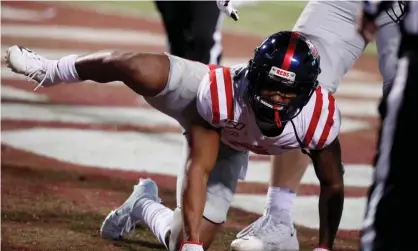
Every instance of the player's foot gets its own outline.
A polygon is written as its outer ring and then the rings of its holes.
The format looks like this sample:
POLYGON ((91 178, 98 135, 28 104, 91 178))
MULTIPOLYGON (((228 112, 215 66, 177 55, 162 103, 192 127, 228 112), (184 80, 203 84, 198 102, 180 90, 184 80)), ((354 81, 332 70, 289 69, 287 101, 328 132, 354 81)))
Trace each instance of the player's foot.
POLYGON ((141 224, 141 219, 135 218, 132 212, 133 208, 140 203, 142 199, 148 199, 153 200, 157 202, 161 202, 158 196, 158 188, 156 183, 150 179, 140 179, 138 184, 134 186, 134 190, 130 196, 120 207, 116 209, 111 211, 107 216, 102 224, 100 231, 100 234, 102 238, 115 240, 119 239, 128 233, 134 230, 136 224, 141 224))
POLYGON ((27 48, 18 45, 14 45, 6 50, 5 57, 7 67, 11 69, 14 72, 28 77, 28 79, 33 81, 39 84, 38 86, 49 86, 54 84, 53 72, 58 61, 56 60, 50 60, 43 57, 27 48))
POLYGON ((263 215, 259 219, 249 226, 245 228, 239 233, 237 234, 237 238, 231 244, 231 250, 234 251, 299 251, 299 245, 296 234, 296 230, 292 225, 290 226, 281 220, 280 216, 263 215))
POLYGON ((255 224, 263 219, 263 217, 258 218, 256 221, 255 221, 251 223, 251 224, 247 226, 243 229, 236 235, 237 239, 241 238, 247 235, 254 230, 253 229, 253 228, 255 224))

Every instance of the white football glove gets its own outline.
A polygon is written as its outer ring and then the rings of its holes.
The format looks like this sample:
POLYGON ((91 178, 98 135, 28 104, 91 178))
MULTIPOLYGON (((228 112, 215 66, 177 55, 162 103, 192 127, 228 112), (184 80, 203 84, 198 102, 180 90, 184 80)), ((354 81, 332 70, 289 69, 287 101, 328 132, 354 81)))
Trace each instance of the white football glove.
POLYGON ((181 246, 180 251, 204 251, 202 243, 194 242, 183 242, 181 246))
POLYGON ((221 11, 222 12, 229 16, 236 21, 238 21, 239 18, 238 14, 238 10, 235 9, 232 5, 231 1, 229 0, 217 0, 217 5, 218 7, 221 11))
POLYGON ((312 251, 331 251, 329 249, 322 247, 317 247, 312 251))

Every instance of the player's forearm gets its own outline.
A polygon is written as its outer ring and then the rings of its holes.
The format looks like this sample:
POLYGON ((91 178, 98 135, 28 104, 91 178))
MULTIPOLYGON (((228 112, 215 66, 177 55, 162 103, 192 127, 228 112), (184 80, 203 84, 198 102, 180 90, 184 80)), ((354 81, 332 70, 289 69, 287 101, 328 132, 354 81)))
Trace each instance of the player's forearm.
POLYGON ((334 241, 340 222, 342 214, 344 201, 344 190, 343 186, 337 185, 321 185, 321 191, 319 200, 320 228, 319 245, 322 246, 327 247, 331 250, 333 246, 334 241))
POLYGON ((183 192, 182 209, 184 224, 184 229, 185 233, 184 240, 187 241, 194 241, 199 242, 199 229, 203 214, 206 198, 206 194, 207 174, 200 168, 190 166, 187 175, 185 179, 185 187, 183 192))

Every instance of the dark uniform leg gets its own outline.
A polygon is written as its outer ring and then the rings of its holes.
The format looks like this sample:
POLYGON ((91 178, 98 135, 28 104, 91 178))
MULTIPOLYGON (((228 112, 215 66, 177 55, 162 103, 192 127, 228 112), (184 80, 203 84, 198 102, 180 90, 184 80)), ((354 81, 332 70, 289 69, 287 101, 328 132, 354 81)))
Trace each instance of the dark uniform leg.
POLYGON ((417 140, 418 124, 418 60, 416 55, 410 54, 399 61, 397 76, 389 95, 384 101, 383 108, 383 118, 376 161, 375 179, 370 191, 368 206, 361 238, 361 251, 384 251, 413 250, 417 249, 413 234, 415 232, 407 229, 415 227, 417 216, 412 203, 417 197, 417 187, 413 186, 416 178, 415 171, 418 167, 415 148, 417 140))
POLYGON ((191 19, 191 15, 190 6, 191 2, 187 1, 155 1, 156 6, 161 15, 162 20, 164 25, 168 40, 170 48, 169 50, 171 54, 181 57, 186 57, 189 47, 188 34, 190 29, 191 19))
POLYGON ((219 64, 222 55, 221 34, 220 30, 222 19, 222 17, 215 1, 193 1, 191 4, 191 12, 193 16, 190 28, 190 50, 188 50, 186 58, 208 64, 219 64))

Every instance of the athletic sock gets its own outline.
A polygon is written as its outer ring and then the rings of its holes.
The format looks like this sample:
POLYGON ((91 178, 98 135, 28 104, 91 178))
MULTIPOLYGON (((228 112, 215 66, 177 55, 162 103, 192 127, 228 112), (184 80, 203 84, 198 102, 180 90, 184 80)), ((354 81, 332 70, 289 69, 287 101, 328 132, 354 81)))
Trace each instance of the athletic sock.
POLYGON ((168 246, 165 239, 167 233, 170 229, 171 223, 173 219, 173 211, 165 206, 154 200, 149 199, 145 198, 139 201, 134 207, 132 211, 135 218, 140 220, 144 222, 154 234, 162 244, 164 244, 168 250, 168 246))
POLYGON ((296 193, 289 189, 277 187, 269 187, 267 195, 267 205, 266 209, 265 214, 275 215, 280 216, 281 220, 284 221, 290 225, 293 224, 292 218, 291 216, 292 214, 294 198, 296 197, 296 193))
POLYGON ((79 82, 80 80, 77 72, 75 67, 75 63, 78 57, 78 55, 69 55, 64 57, 59 60, 58 61, 54 70, 55 77, 57 78, 57 81, 67 83, 75 82, 79 82))

